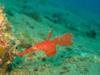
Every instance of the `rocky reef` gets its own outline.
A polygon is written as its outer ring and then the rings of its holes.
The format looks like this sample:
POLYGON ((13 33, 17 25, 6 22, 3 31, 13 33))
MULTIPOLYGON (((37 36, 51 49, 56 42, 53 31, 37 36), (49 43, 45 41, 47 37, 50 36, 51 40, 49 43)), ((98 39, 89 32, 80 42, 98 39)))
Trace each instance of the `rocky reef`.
POLYGON ((9 22, 6 17, 6 14, 4 13, 4 9, 1 5, 0 7, 0 65, 2 69, 2 72, 5 73, 6 73, 7 69, 8 69, 8 65, 12 63, 12 61, 14 58, 17 44, 18 44, 16 41, 15 37, 13 36, 11 24, 9 22))

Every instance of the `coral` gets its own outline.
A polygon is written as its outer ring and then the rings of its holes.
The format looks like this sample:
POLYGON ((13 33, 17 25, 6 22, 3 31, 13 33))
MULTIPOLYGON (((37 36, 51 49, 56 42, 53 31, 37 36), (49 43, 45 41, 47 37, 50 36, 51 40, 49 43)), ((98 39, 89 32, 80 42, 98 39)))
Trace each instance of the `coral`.
POLYGON ((3 72, 5 73, 8 69, 10 65, 13 61, 15 54, 14 56, 15 52, 13 51, 16 51, 16 46, 19 44, 13 35, 12 30, 11 24, 9 23, 6 17, 6 15, 3 10, 5 9, 1 7, 0 8, 0 59, 1 61, 0 62, 2 62, 0 65, 2 65, 2 69, 4 69, 3 72), (15 44, 11 41, 17 42, 15 44))
POLYGON ((2 47, 0 47, 0 56, 1 58, 4 50, 4 48, 2 47))
POLYGON ((3 13, 3 8, 0 8, 0 57, 1 57, 3 53, 5 48, 7 47, 7 43, 5 39, 5 35, 3 34, 5 34, 4 29, 5 31, 5 21, 4 23, 5 19, 5 15, 3 13))

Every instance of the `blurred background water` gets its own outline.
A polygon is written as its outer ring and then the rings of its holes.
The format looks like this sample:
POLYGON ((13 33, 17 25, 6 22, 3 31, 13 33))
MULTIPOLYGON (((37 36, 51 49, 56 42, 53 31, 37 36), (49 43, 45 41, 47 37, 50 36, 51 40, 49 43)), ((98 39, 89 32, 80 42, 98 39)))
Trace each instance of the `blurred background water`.
MULTIPOLYGON (((95 15, 95 18, 99 18, 100 16, 99 12, 100 14, 100 1, 98 0, 93 1, 95 0, 31 0, 27 3, 32 6, 33 5, 34 5, 36 6, 32 8, 39 7, 37 6, 42 4, 45 5, 46 4, 57 7, 64 9, 69 9, 76 13, 78 15, 82 15, 80 16, 84 15, 88 15, 86 16, 91 15, 95 15)), ((13 9, 13 5, 15 5, 19 4, 20 6, 20 3, 23 7, 25 4, 26 3, 22 3, 26 0, 21 0, 16 2, 16 0, 9 0, 11 1, 4 0, 0 0, 2 4, 4 4, 7 8, 9 4, 10 7, 11 5, 13 9)), ((20 9, 20 7, 18 6, 15 7, 19 7, 19 11, 20 9)), ((48 10, 48 7, 47 8, 48 10)))
MULTIPOLYGON (((93 1, 95 0, 56 0, 58 1, 54 0, 56 1, 53 3, 57 3, 59 6, 64 7, 68 6, 68 5, 74 8, 75 9, 79 10, 80 11, 81 10, 88 11, 92 13, 94 13, 98 16, 99 15, 100 16, 99 12, 100 14, 100 9, 99 11, 100 7, 99 9, 100 5, 100 1, 98 0, 93 1)), ((53 2, 53 1, 52 0, 52 2, 53 2)))

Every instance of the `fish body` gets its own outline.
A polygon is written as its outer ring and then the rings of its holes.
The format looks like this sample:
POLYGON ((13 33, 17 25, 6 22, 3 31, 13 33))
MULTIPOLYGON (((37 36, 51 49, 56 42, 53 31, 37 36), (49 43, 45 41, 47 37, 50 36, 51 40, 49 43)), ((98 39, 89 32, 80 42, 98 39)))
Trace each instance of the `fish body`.
POLYGON ((49 40, 45 40, 45 41, 38 43, 34 46, 30 48, 23 51, 24 52, 19 52, 18 55, 22 56, 30 52, 35 51, 40 51, 40 50, 45 52, 47 56, 51 56, 55 54, 56 52, 56 43, 54 43, 54 42, 49 40))
MULTIPOLYGON (((35 51, 40 51, 40 50, 44 51, 47 56, 52 56, 56 54, 56 47, 57 45, 66 46, 70 46, 72 44, 71 37, 72 39, 72 34, 64 34, 63 36, 59 37, 57 37, 53 40, 48 39, 38 43, 34 46, 21 52, 19 52, 16 54, 22 56, 30 52, 35 51)), ((50 35, 51 37, 51 34, 50 35)))

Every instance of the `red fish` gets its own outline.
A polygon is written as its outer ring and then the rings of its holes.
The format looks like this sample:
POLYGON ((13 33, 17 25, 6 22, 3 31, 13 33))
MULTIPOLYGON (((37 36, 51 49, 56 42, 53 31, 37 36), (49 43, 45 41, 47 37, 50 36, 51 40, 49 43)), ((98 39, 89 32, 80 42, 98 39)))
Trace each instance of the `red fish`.
MULTIPOLYGON (((56 46, 59 45, 64 46, 68 46, 72 45, 72 34, 64 34, 63 36, 59 37, 57 37, 53 40, 47 39, 43 41, 38 43, 34 46, 21 52, 18 52, 17 55, 22 56, 30 52, 35 51, 40 51, 40 50, 44 51, 47 56, 52 56, 56 54, 56 46)), ((51 32, 49 32, 48 37, 49 39, 51 36, 51 32)))

